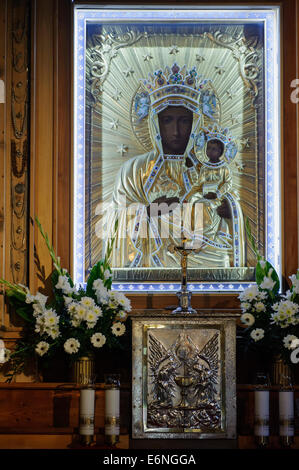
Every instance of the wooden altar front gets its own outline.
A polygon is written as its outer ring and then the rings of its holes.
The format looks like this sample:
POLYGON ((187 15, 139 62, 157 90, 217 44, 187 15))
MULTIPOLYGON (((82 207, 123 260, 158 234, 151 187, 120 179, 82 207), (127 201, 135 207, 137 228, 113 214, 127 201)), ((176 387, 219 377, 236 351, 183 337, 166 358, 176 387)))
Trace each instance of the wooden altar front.
MULTIPOLYGON (((78 441, 79 406, 79 388, 73 384, 57 383, 14 383, 10 384, 0 383, 0 449, 65 449, 80 448, 78 441)), ((238 412, 237 429, 238 436, 233 448, 246 449, 256 449, 253 433, 254 407, 254 400, 253 385, 239 384, 237 388, 237 408, 238 412)), ((133 448, 130 432, 131 418, 131 384, 122 384, 120 396, 121 400, 120 415, 121 419, 120 428, 120 441, 116 448, 123 449, 133 448)), ((95 432, 96 446, 100 449, 108 448, 104 443, 104 384, 98 383, 96 387, 95 432)), ((270 449, 281 449, 278 434, 278 387, 270 387, 270 449)), ((216 448, 224 448, 224 442, 212 443, 189 442, 184 441, 184 448, 216 448)), ((158 448, 162 449, 181 448, 182 444, 176 441, 173 447, 170 440, 156 443, 147 441, 146 448, 158 448)), ((295 436, 293 448, 299 450, 299 414, 297 405, 297 413, 295 419, 295 436)), ((295 386, 295 404, 299 405, 299 386, 295 386)))

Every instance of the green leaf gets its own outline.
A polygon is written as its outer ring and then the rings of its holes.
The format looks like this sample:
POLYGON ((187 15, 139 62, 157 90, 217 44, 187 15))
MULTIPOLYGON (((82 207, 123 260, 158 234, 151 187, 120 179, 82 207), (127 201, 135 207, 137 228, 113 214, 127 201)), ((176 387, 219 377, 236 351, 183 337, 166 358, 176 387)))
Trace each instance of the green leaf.
POLYGON ((17 301, 25 302, 26 296, 25 292, 23 295, 21 292, 18 291, 8 290, 6 292, 7 297, 12 300, 15 299, 19 300, 17 301))
POLYGON ((102 279, 103 281, 103 266, 104 262, 105 261, 101 260, 96 264, 95 264, 91 270, 91 271, 88 278, 86 288, 86 295, 94 298, 95 292, 93 288, 93 282, 97 279, 102 279))
POLYGON ((254 239, 252 235, 251 229, 248 217, 246 217, 245 226, 247 237, 258 260, 260 260, 262 257, 259 252, 256 246, 254 239))
POLYGON ((256 267, 256 281, 259 286, 260 286, 263 281, 265 276, 268 277, 270 271, 272 268, 272 272, 270 276, 273 281, 275 281, 275 284, 272 290, 273 294, 277 294, 279 290, 280 284, 279 276, 278 275, 275 269, 272 264, 267 261, 264 261, 265 264, 263 268, 260 262, 262 260, 259 260, 256 267))
POLYGON ((18 307, 17 309, 16 307, 16 312, 20 317, 25 318, 23 319, 29 322, 29 323, 33 323, 34 321, 33 317, 32 319, 32 314, 28 312, 28 308, 24 307, 18 307))

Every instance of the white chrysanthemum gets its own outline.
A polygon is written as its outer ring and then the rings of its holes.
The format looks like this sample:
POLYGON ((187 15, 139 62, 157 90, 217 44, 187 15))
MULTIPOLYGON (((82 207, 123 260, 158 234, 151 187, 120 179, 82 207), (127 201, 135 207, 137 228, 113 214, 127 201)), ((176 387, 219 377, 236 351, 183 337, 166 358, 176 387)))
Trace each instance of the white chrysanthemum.
POLYGON ((296 276, 294 273, 291 277, 290 275, 291 283, 292 281, 293 292, 297 294, 299 293, 299 278, 298 280, 296 276))
POLYGON ((124 324, 119 322, 115 322, 111 328, 112 329, 112 333, 116 336, 120 336, 124 334, 126 330, 126 328, 124 324))
POLYGON ((47 352, 49 348, 49 343, 48 343, 44 341, 40 341, 36 346, 35 350, 38 355, 42 356, 47 353, 47 352))
POLYGON ((73 317, 75 318, 72 318, 71 323, 73 327, 77 327, 80 326, 81 322, 81 320, 77 318, 73 317))
POLYGON ((106 337, 101 333, 96 333, 92 335, 91 339, 91 343, 92 343, 94 347, 99 348, 103 346, 106 342, 106 337))
POLYGON ((117 313, 117 318, 123 321, 125 321, 128 315, 126 314, 128 313, 122 310, 117 313))
POLYGON ((255 323, 255 319, 253 315, 249 313, 243 313, 240 318, 241 322, 247 325, 247 326, 251 326, 255 323))
POLYGON ((94 312, 97 317, 99 317, 103 315, 102 309, 100 307, 96 306, 94 307, 93 307, 92 311, 94 312))
POLYGON ((77 305, 75 316, 79 319, 82 320, 86 319, 86 315, 88 311, 87 311, 85 307, 80 305, 77 305))
POLYGON ((262 312, 266 311, 266 307, 264 303, 259 301, 260 302, 256 302, 254 305, 256 311, 258 312, 262 312))
POLYGON ((89 297, 82 297, 81 301, 80 299, 80 304, 86 308, 90 308, 94 306, 95 304, 93 299, 89 297))
POLYGON ((262 290, 258 292, 257 299, 262 301, 267 299, 268 296, 268 292, 264 291, 262 291, 262 290))
POLYGON ((60 336, 60 332, 58 327, 56 326, 54 327, 52 327, 48 329, 47 327, 46 329, 46 333, 51 337, 53 338, 51 339, 55 339, 60 336))
POLYGON ((77 339, 73 338, 69 338, 64 344, 64 350, 69 354, 77 353, 79 351, 80 345, 79 341, 77 339))
POLYGON ((239 298, 241 301, 242 302, 252 301, 257 299, 259 293, 257 285, 252 285, 244 289, 244 291, 240 293, 239 298))
POLYGON ((129 299, 121 292, 116 292, 115 294, 115 301, 117 301, 118 305, 121 305, 125 311, 131 311, 131 303, 129 299))
POLYGON ((289 349, 293 349, 297 344, 295 340, 299 341, 299 339, 294 335, 288 335, 284 337, 283 342, 285 348, 289 349), (295 345, 294 347, 293 345, 293 341, 295 345))
POLYGON ((71 315, 75 315, 77 311, 78 304, 76 302, 72 302, 68 304, 68 311, 71 315))
POLYGON ((243 312, 245 312, 251 308, 251 304, 248 302, 241 302, 241 308, 243 312))
POLYGON ((293 349, 299 346, 299 340, 296 336, 295 340, 294 338, 291 345, 291 349, 293 349))
POLYGON ((284 312, 287 316, 291 316, 295 315, 298 311, 298 305, 293 302, 289 300, 283 300, 273 305, 273 310, 275 310, 279 312, 284 312))
POLYGON ((251 338, 255 341, 257 342, 257 341, 261 340, 264 336, 264 330, 260 328, 256 328, 258 329, 254 329, 250 334, 251 338))
POLYGON ((96 323, 97 319, 97 317, 96 313, 92 310, 87 310, 86 313, 85 320, 89 323, 96 323))
POLYGON ((43 316, 44 318, 44 323, 46 327, 50 327, 55 326, 58 324, 59 320, 59 318, 55 311, 51 309, 50 309, 46 311, 43 316))
POLYGON ((118 309, 117 308, 117 303, 116 305, 115 301, 109 301, 108 304, 109 309, 114 310, 118 309))

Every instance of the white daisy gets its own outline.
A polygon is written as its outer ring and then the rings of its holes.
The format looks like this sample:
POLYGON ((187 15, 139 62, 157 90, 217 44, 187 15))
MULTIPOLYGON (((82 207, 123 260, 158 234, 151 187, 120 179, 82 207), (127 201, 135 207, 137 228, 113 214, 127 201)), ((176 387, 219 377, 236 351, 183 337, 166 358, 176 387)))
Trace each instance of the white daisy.
POLYGON ((76 313, 75 315, 78 319, 82 320, 86 319, 87 309, 86 311, 85 307, 78 305, 76 309, 76 313))
POLYGON ((126 312, 122 310, 118 312, 117 315, 118 318, 123 321, 126 320, 127 316, 128 316, 127 313, 128 312, 126 312))
POLYGON ((257 285, 256 286, 255 284, 248 287, 242 292, 240 293, 239 298, 241 301, 241 302, 245 301, 243 302, 249 301, 256 300, 257 297, 259 293, 257 285))
POLYGON ((91 343, 92 343, 94 347, 99 348, 103 346, 106 342, 106 337, 101 333, 96 333, 92 335, 91 339, 91 343))
POLYGON ((262 302, 256 302, 254 306, 257 312, 261 312, 264 311, 262 312, 266 311, 266 307, 264 303, 262 302))
POLYGON ((100 307, 96 306, 91 310, 95 313, 95 314, 98 318, 99 317, 103 315, 103 313, 100 307))
POLYGON ((115 322, 111 328, 112 329, 112 333, 116 336, 120 336, 124 334, 126 330, 126 328, 124 324, 119 322, 115 322))
POLYGON ((35 351, 38 355, 42 356, 47 353, 47 352, 49 348, 49 343, 48 343, 44 341, 40 341, 36 346, 35 351))
POLYGON ((90 308, 94 306, 94 300, 92 298, 88 297, 82 297, 81 301, 80 299, 80 304, 86 308, 90 308))
POLYGON ((44 314, 44 320, 45 326, 54 326, 58 324, 59 320, 59 318, 55 311, 51 309, 48 309, 44 314))
POLYGON ((69 338, 64 344, 64 350, 69 354, 77 353, 79 351, 80 345, 79 341, 77 339, 73 338, 69 338))
POLYGON ((251 306, 249 302, 241 302, 241 307, 243 312, 245 312, 251 308, 251 306))
POLYGON ((97 317, 96 313, 92 310, 90 310, 86 311, 86 313, 85 320, 89 323, 95 323, 97 321, 97 317))
POLYGON ((247 326, 251 326, 255 323, 255 319, 253 315, 249 313, 245 313, 241 315, 240 319, 242 322, 243 323, 247 325, 247 326))
POLYGON ((51 338, 52 336, 52 339, 55 339, 60 336, 60 332, 58 327, 53 327, 48 329, 50 330, 48 331, 46 331, 51 338))
POLYGON ((250 335, 254 341, 258 341, 262 339, 264 336, 264 330, 260 328, 256 328, 258 329, 254 329, 250 334, 250 335))

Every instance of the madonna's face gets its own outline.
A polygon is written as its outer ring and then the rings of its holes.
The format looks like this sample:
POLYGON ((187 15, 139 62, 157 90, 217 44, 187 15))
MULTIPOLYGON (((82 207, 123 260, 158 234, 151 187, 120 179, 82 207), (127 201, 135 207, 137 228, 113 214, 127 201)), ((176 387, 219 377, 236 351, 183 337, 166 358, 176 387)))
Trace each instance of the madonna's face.
POLYGON ((162 142, 163 150, 165 154, 184 154, 191 133, 193 118, 193 113, 184 107, 180 106, 170 106, 158 114, 160 131, 162 142))

